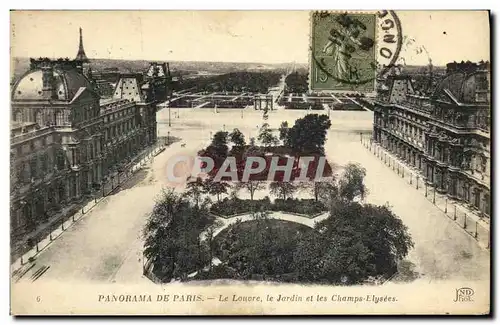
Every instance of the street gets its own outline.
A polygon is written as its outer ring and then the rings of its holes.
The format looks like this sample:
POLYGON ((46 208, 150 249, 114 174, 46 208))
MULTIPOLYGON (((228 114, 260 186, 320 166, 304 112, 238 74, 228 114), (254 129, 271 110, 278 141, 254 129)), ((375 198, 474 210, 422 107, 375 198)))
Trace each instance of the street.
MULTIPOLYGON (((166 164, 169 158, 177 154, 194 154, 209 143, 211 134, 219 130, 231 131, 237 126, 244 135, 247 142, 249 137, 257 137, 259 127, 266 121, 273 128, 277 128, 286 119, 291 127, 295 120, 306 115, 308 111, 269 111, 269 120, 263 121, 261 112, 252 109, 221 110, 217 113, 210 109, 180 109, 179 118, 172 116, 170 128, 168 124, 168 108, 157 112, 159 136, 173 136, 183 138, 157 156, 144 170, 139 172, 116 193, 108 197, 37 256, 34 268, 22 278, 26 279, 43 266, 51 266, 38 281, 49 279, 61 281, 89 281, 127 283, 141 283, 148 280, 142 276, 142 247, 141 230, 154 204, 155 197, 160 193, 166 181, 166 164)), ((331 111, 332 125, 325 148, 329 161, 341 165, 351 161, 361 163, 367 170, 366 184, 369 190, 366 201, 375 204, 389 203, 408 227, 416 246, 407 257, 421 277, 432 279, 486 279, 489 275, 489 251, 479 247, 475 241, 427 200, 410 187, 371 153, 361 145, 358 132, 371 132, 373 113, 365 111, 331 111)), ((313 111, 321 114, 327 111, 313 111)))
POLYGON ((326 148, 328 159, 342 165, 351 161, 360 163, 368 171, 365 181, 369 191, 366 202, 381 205, 388 203, 408 228, 415 244, 414 248, 407 259, 415 265, 415 272, 419 273, 421 277, 432 279, 452 279, 456 280, 487 279, 489 275, 489 251, 480 247, 476 241, 428 200, 388 167, 360 144, 359 134, 341 135, 331 131, 326 148))

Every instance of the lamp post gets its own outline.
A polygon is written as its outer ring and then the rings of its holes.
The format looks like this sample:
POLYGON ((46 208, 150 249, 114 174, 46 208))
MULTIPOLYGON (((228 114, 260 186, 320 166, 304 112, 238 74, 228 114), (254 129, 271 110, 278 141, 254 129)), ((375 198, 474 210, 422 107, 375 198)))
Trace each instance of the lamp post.
POLYGON ((433 193, 434 191, 433 196, 433 204, 435 204, 436 198, 436 188, 434 185, 434 189, 433 193))
POLYGON ((171 127, 171 108, 169 104, 168 107, 169 105, 168 115, 169 113, 168 119, 169 123, 169 127, 171 127))
POLYGON ((425 182, 425 196, 426 198, 428 194, 427 191, 427 182, 425 182))
POLYGON ((416 180, 416 188, 418 191, 419 186, 418 188, 418 182, 419 178, 417 175, 416 180))
POLYGON ((167 145, 170 145, 170 131, 168 131, 167 134, 167 145))
POLYGON ((446 196, 445 201, 445 214, 447 214, 447 203, 448 199, 446 196))

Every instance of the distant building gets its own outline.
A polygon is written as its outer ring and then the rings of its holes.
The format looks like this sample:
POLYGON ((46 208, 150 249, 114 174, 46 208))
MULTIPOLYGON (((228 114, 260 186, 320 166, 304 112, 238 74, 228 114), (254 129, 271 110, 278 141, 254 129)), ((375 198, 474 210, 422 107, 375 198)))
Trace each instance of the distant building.
POLYGON ((96 80, 95 79, 96 86, 96 90, 100 96, 101 97, 112 97, 112 96, 114 92, 114 85, 110 82, 106 80, 100 79, 96 80))
POLYGON ((385 148, 391 151, 411 165, 419 169, 427 182, 433 184, 439 192, 446 194, 451 198, 465 202, 472 208, 485 215, 490 216, 490 161, 491 157, 490 152, 490 78, 489 63, 473 64, 469 63, 462 64, 449 64, 447 76, 440 82, 430 97, 418 96, 413 90, 410 77, 402 75, 389 77, 389 88, 375 101, 373 139, 385 148))
MULTIPOLYGON (((101 100, 92 76, 85 73, 85 66, 89 61, 85 54, 80 29, 80 46, 75 60, 64 59, 52 60, 47 58, 31 59, 30 69, 13 85, 11 95, 11 232, 14 236, 21 235, 33 230, 69 203, 80 202, 102 186, 105 180, 115 174, 122 164, 127 162, 140 151, 156 142, 156 104, 166 100, 169 93, 168 73, 158 76, 122 75, 108 100, 101 100)), ((153 63, 152 70, 159 64, 153 63)))

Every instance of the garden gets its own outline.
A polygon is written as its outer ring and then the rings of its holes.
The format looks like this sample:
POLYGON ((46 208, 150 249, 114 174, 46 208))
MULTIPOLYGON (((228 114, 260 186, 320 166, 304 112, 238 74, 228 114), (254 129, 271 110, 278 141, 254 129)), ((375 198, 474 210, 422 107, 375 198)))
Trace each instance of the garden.
MULTIPOLYGON (((204 177, 191 178, 183 195, 167 190, 158 200, 144 229, 145 247, 144 254, 151 268, 144 271, 150 273, 161 282, 214 279, 261 280, 285 282, 347 285, 365 283, 374 279, 387 279, 397 271, 398 263, 406 257, 413 244, 407 228, 389 206, 379 206, 363 203, 368 191, 364 182, 366 171, 361 165, 350 163, 343 167, 342 173, 334 175, 330 167, 327 178, 304 180, 275 178, 268 181, 257 178, 234 182, 216 179, 216 175, 213 171, 204 177), (288 221, 272 219, 268 213, 278 211, 312 218, 321 213, 326 215, 312 228, 288 221), (222 218, 248 213, 252 220, 244 222, 240 220, 218 232, 222 218), (265 192, 273 197, 256 198, 254 194, 265 192), (308 194, 308 198, 293 197, 299 192, 308 194), (241 198, 237 195, 245 191, 250 198, 241 198)), ((280 125, 278 138, 268 125, 263 125, 257 139, 251 139, 247 146, 242 133, 236 129, 231 133, 220 131, 215 134, 210 145, 200 152, 214 159, 216 168, 220 168, 227 157, 233 155, 243 159, 257 155, 280 154, 292 156, 323 155, 326 132, 331 122, 324 116, 309 114, 290 127, 284 122, 280 125)), ((300 169, 294 175, 301 175, 300 169)))

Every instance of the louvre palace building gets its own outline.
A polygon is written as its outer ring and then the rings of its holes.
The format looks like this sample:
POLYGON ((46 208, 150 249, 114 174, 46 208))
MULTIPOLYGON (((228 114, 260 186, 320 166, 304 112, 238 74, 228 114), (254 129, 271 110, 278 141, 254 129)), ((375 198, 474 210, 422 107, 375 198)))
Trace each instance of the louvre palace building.
POLYGON ((490 127, 491 123, 490 82, 490 66, 488 62, 473 63, 469 62, 455 63, 447 64, 446 75, 430 93, 425 96, 415 91, 412 84, 411 77, 400 74, 390 76, 386 88, 375 102, 373 132, 373 140, 421 172, 423 179, 440 193, 445 194, 451 199, 460 201, 482 216, 490 217, 490 127))
POLYGON ((30 68, 11 86, 11 150, 10 154, 11 188, 11 232, 15 238, 34 231, 68 204, 82 202, 101 187, 108 178, 138 153, 156 142, 156 104, 166 100, 169 90, 170 71, 167 64, 151 63, 148 70, 141 74, 121 74, 110 98, 101 99, 91 75, 91 63, 85 54, 83 47, 82 32, 80 28, 80 45, 75 60, 63 59, 52 60, 47 58, 30 59, 30 68))

